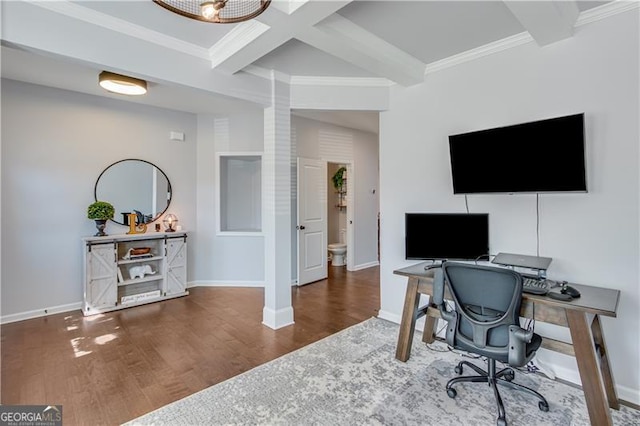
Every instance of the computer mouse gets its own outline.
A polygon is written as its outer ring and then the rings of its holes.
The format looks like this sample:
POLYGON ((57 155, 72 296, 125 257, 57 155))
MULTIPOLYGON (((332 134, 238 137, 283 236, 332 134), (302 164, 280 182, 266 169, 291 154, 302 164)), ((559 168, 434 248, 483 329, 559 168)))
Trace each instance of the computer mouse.
POLYGON ((562 294, 566 294, 572 297, 573 298, 579 298, 581 294, 578 290, 571 286, 565 284, 562 288, 561 291, 562 294))
POLYGON ((553 299, 564 301, 570 301, 574 299, 570 296, 570 295, 553 291, 547 292, 547 296, 553 299))

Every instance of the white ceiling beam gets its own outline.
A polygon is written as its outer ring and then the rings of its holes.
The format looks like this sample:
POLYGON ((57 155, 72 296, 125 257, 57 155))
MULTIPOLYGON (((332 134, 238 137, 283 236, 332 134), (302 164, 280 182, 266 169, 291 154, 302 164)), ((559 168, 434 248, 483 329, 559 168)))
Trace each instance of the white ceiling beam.
POLYGON ((408 86, 424 82, 425 64, 402 50, 369 32, 338 14, 334 14, 314 27, 309 27, 298 33, 296 37, 300 40, 312 46, 381 77, 388 79, 404 86, 408 86))
MULTIPOLYGON (((270 28, 269 26, 256 20, 252 20, 238 24, 213 46, 208 50, 212 68, 222 70, 224 67, 225 61, 229 61, 234 55, 238 54, 243 48, 252 43, 260 43, 261 38, 270 28)), ((271 40, 266 44, 270 45, 275 42, 271 40)))
POLYGON ((573 36, 573 31, 578 17, 580 13, 576 1, 572 0, 553 0, 551 1, 505 1, 505 4, 540 46, 544 46, 573 36))
POLYGON ((337 0, 335 1, 307 1, 296 4, 297 8, 288 14, 277 8, 272 9, 269 14, 263 14, 254 20, 256 24, 246 23, 238 26, 217 43, 209 49, 213 69, 230 74, 236 73, 295 37, 297 33, 321 21, 349 3, 352 0, 337 0), (260 29, 256 30, 256 25, 260 25, 260 29), (253 24, 253 28, 248 26, 253 24))

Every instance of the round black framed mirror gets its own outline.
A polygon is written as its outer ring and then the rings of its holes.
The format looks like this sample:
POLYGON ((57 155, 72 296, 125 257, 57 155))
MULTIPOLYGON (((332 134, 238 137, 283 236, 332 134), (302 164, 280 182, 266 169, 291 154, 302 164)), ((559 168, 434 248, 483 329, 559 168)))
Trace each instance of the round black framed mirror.
POLYGON ((136 213, 138 217, 138 223, 150 223, 157 219, 165 213, 169 206, 172 198, 172 189, 168 178, 162 170, 148 161, 137 159, 124 159, 109 165, 99 176, 95 184, 94 193, 96 201, 107 201, 115 207, 115 215, 112 220, 119 224, 128 226, 129 213, 136 213))

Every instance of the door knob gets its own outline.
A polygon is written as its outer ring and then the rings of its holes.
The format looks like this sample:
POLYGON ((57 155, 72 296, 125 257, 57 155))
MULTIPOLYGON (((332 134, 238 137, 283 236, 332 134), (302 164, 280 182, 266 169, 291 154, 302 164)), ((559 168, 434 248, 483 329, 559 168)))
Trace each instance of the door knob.
POLYGON ((299 225, 301 226, 297 226, 296 229, 299 230, 304 230, 305 228, 305 226, 303 225, 299 225))

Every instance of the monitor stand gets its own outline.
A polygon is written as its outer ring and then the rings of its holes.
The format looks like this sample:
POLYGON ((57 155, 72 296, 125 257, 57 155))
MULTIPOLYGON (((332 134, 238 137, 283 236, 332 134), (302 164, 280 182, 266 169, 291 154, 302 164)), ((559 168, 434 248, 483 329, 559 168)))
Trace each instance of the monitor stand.
POLYGON ((428 270, 436 268, 440 268, 445 262, 445 260, 432 260, 432 263, 424 266, 424 270, 428 270))

